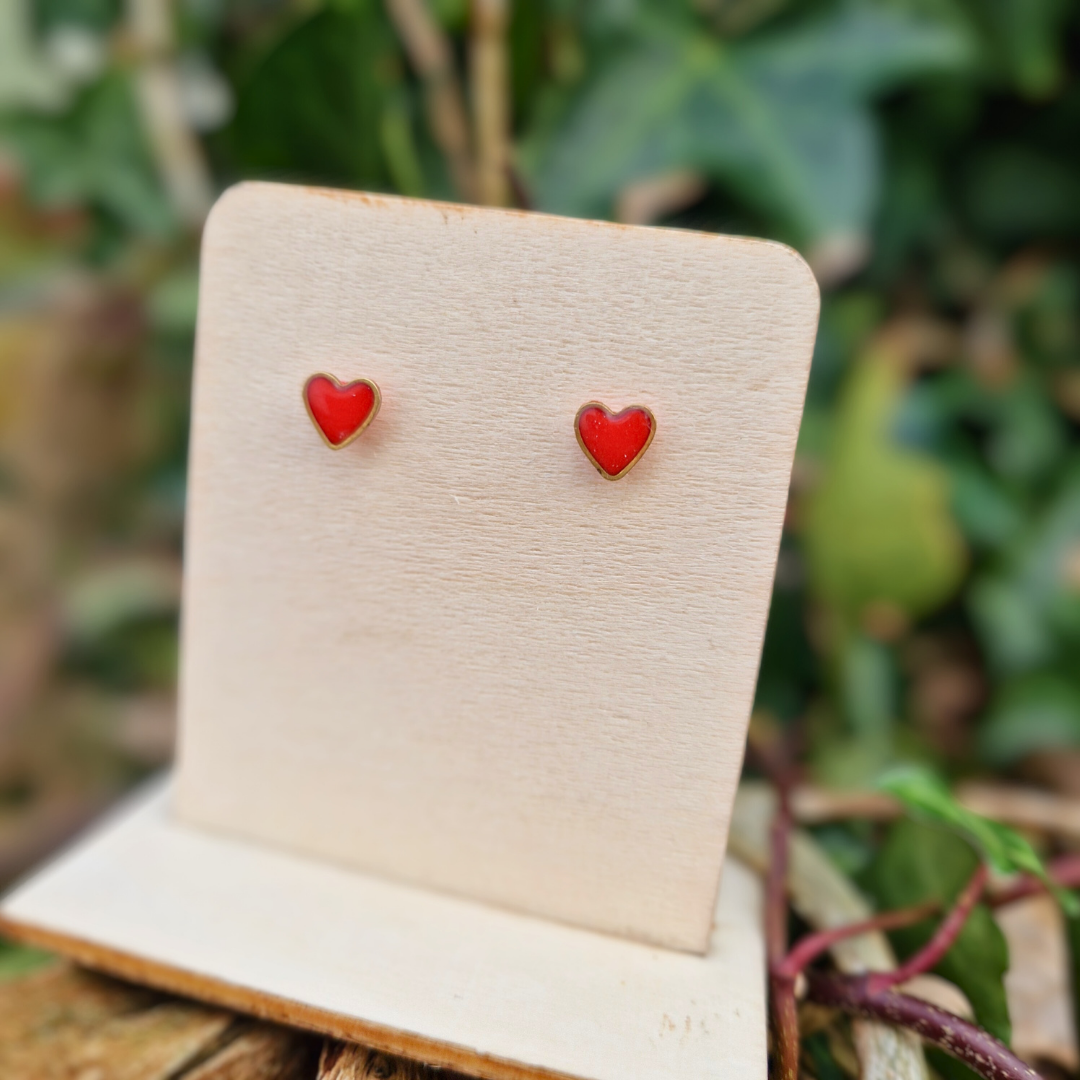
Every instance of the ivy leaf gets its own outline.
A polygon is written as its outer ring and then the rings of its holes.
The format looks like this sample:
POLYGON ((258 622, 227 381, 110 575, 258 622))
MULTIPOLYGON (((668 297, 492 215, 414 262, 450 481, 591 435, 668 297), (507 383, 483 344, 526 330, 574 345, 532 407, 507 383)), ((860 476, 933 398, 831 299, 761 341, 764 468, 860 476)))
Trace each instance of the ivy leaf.
POLYGON ((1059 84, 1063 73, 1063 42, 1066 37, 1062 25, 1071 12, 1071 5, 1065 0, 968 0, 974 20, 982 26, 991 52, 1012 79, 1020 92, 1031 98, 1045 97, 1059 84))
POLYGON ((240 168, 249 175, 301 178, 324 183, 379 189, 390 188, 403 168, 408 178, 403 186, 413 189, 419 184, 412 155, 410 122, 399 107, 405 72, 399 47, 381 4, 368 0, 358 0, 355 4, 321 8, 298 24, 259 58, 239 87, 236 116, 229 128, 222 132, 222 140, 240 168))
POLYGON ((867 106, 870 98, 902 80, 927 71, 956 67, 967 59, 966 40, 956 30, 884 8, 846 6, 830 18, 729 45, 681 21, 653 21, 603 63, 554 135, 523 145, 521 159, 540 208, 579 216, 608 216, 617 192, 629 182, 677 169, 694 169, 724 182, 757 209, 779 219, 796 239, 811 244, 836 236, 864 235, 876 206, 880 170, 876 130, 867 106))
POLYGON ((49 65, 40 53, 34 38, 34 6, 27 0, 5 0, 0 5, 0 108, 25 107, 47 111, 58 111, 68 103, 69 89, 61 75, 49 65))
POLYGON ((1073 1019, 1080 1031, 1080 918, 1070 916, 1065 921, 1065 934, 1069 957, 1070 994, 1073 1019))
POLYGON ((1006 683, 996 695, 993 705, 978 734, 980 752, 986 760, 998 766, 1011 765, 1031 753, 1080 746, 1080 689, 1060 675, 1050 672, 1039 672, 1006 683))
POLYGON ((1080 549, 1080 464, 1067 469, 1048 506, 1011 548, 1003 565, 975 582, 968 597, 971 614, 993 664, 1004 673, 1021 673, 1058 658, 1066 663, 1080 640, 1080 634, 1073 634, 1072 618, 1078 590, 1070 583, 1069 568, 1072 551, 1080 549), (1058 640, 1058 635, 1072 639, 1071 647, 1058 640))
MULTIPOLYGON (((978 866, 979 858, 968 842, 954 832, 902 818, 891 827, 883 845, 862 882, 883 910, 911 906, 934 899, 945 906, 952 904, 978 866)), ((946 956, 933 970, 959 987, 971 1003, 978 1023, 1007 1044, 1012 1031, 1002 977, 1008 969, 1008 946, 988 907, 978 903, 946 956)), ((889 935, 900 956, 906 959, 928 942, 937 926, 932 919, 889 935)))
POLYGON ((877 787, 900 800, 916 819, 945 827, 959 834, 976 848, 995 871, 1001 874, 1029 873, 1038 877, 1057 897, 1063 909, 1071 916, 1080 915, 1080 903, 1073 894, 1054 885, 1049 877, 1041 860, 1028 841, 1011 828, 983 817, 961 805, 953 796, 944 782, 929 770, 918 766, 902 766, 888 772, 878 779, 877 787))
POLYGON ((954 458, 949 464, 953 500, 952 508, 958 522, 969 541, 986 547, 999 549, 1017 536, 1024 524, 1023 513, 1017 499, 977 461, 970 458, 954 458))
POLYGON ((24 114, 14 116, 0 127, 0 133, 25 170, 28 191, 36 204, 49 207, 89 206, 106 212, 132 231, 159 238, 170 237, 176 223, 145 141, 130 81, 122 74, 112 73, 82 95, 71 110, 56 120, 24 114))
POLYGON ((1015 576, 989 573, 973 581, 968 590, 967 604, 972 620, 978 632, 991 665, 1001 674, 1008 675, 1032 670, 1052 660, 1057 647, 1055 638, 1030 590, 1015 576))

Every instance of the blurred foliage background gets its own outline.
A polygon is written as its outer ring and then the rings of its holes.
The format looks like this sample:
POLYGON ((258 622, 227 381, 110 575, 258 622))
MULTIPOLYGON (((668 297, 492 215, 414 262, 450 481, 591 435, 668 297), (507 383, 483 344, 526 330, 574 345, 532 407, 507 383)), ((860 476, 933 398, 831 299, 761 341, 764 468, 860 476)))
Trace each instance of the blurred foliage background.
MULTIPOLYGON (((1073 0, 172 0, 0 0, 0 881, 12 878, 133 781, 168 758, 172 736, 187 416, 201 223, 216 192, 242 177, 272 178, 779 238, 805 253, 823 286, 823 310, 759 683, 754 728, 759 737, 797 723, 812 779, 835 788, 864 786, 887 764, 914 759, 956 778, 998 776, 1080 796, 1080 5, 1073 0)), ((952 894, 967 875, 966 852, 907 823, 886 830, 847 822, 817 830, 832 857, 884 905, 952 894)), ((1005 947, 988 911, 953 972, 988 1028, 1009 1034, 1001 983, 1005 947)), ((813 1073, 828 1078, 844 1052, 811 1042, 813 1073)))

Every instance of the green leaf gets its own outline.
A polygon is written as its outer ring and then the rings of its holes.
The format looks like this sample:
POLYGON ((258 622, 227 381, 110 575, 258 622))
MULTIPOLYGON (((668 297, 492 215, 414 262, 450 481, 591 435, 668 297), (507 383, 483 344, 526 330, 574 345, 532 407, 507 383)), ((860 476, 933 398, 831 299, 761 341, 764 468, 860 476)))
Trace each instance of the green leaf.
MULTIPOLYGON (((1003 477, 1023 483, 1030 483, 1047 475, 1060 461, 1068 440, 1064 423, 1042 386, 1029 375, 1016 380, 1000 398, 997 420, 987 446, 987 458, 1003 477)), ((1032 191, 1028 197, 1036 197, 1032 191)))
POLYGON ((807 22, 796 28, 748 43, 746 57, 769 71, 775 77, 802 87, 826 78, 830 91, 856 98, 887 92, 908 79, 933 71, 960 68, 972 59, 972 42, 955 23, 914 17, 900 10, 879 4, 841 6, 830 19, 807 22))
POLYGON ((1023 586, 1023 582, 1010 577, 988 576, 975 581, 968 591, 968 606, 974 623, 979 632, 990 660, 999 671, 1007 673, 1027 671, 1051 659, 1056 646, 1050 627, 1046 623, 1035 600, 1023 586))
POLYGON ((194 332, 196 320, 198 295, 198 270, 192 265, 183 265, 155 285, 148 295, 148 309, 151 321, 155 328, 165 333, 179 335, 189 335, 194 332))
POLYGON ((110 31, 124 12, 123 0, 33 0, 35 23, 38 29, 46 33, 59 27, 75 26, 102 33, 110 31))
POLYGON ((62 618, 68 637, 79 643, 87 643, 106 636, 126 624, 175 614, 179 604, 179 571, 170 561, 158 562, 134 558, 89 572, 74 582, 63 597, 62 618))
POLYGON ((949 513, 948 475, 934 458, 898 444, 892 436, 893 422, 905 388, 906 374, 891 355, 873 352, 858 362, 845 385, 834 421, 834 437, 823 482, 808 500, 804 533, 812 587, 817 595, 855 624, 868 604, 885 602, 915 618, 932 610, 955 591, 965 570, 966 555, 963 540, 949 513))
POLYGON ((1055 236, 1080 228, 1080 182, 1073 167, 1047 153, 1019 144, 1002 144, 980 149, 968 167, 968 205, 971 216, 980 227, 995 237, 1009 241, 1028 240, 1033 236, 1055 236))
POLYGON ((1074 458, 1072 467, 1067 470, 1044 511, 1036 521, 1027 543, 1018 551, 1017 568, 1021 580, 1034 601, 1045 610, 1052 606, 1067 586, 1067 566, 1070 555, 1080 548, 1080 462, 1074 458))
POLYGON ((998 693, 979 734, 979 746, 982 756, 989 762, 1000 767, 1012 765, 1031 753, 1070 747, 1080 747, 1080 688, 1059 675, 1047 672, 1034 675, 1008 683, 998 693))
POLYGON ((984 29, 992 52, 1023 94, 1032 97, 1043 97, 1053 90, 1059 82, 1063 73, 1063 45, 1065 37, 1062 25, 1072 11, 1068 0, 967 0, 974 18, 984 29))
POLYGON ((325 8, 299 24, 264 55, 239 87, 236 116, 222 137, 240 167, 248 173, 298 178, 325 183, 380 189, 390 188, 396 178, 414 188, 416 165, 395 104, 403 87, 404 65, 397 42, 381 5, 370 0, 359 0, 347 8, 325 8), (391 150, 393 165, 387 162, 386 150, 391 150))
POLYGON ((968 605, 987 652, 997 670, 1007 673, 1027 672, 1058 659, 1068 662, 1072 651, 1068 640, 1074 636, 1073 609, 1069 594, 1076 591, 1067 580, 1071 554, 1080 548, 1080 466, 1074 464, 1064 475, 1047 506, 1012 547, 1001 568, 976 581, 969 594, 968 605))
POLYGON ((847 1075, 836 1062, 831 1052, 827 1034, 820 1031, 804 1037, 801 1041, 802 1052, 810 1061, 812 1068, 812 1075, 819 1080, 846 1080, 847 1075))
POLYGON ((815 658, 806 637, 801 594, 781 583, 773 592, 759 670, 758 684, 755 699, 755 709, 765 709, 782 719, 789 720, 801 714, 805 708, 807 696, 816 679, 815 658))
POLYGON ((1057 896, 1063 907, 1071 914, 1080 914, 1080 906, 1073 895, 1053 885, 1040 859, 1028 841, 1009 827, 976 814, 956 801, 943 781, 929 770, 918 766, 904 766, 893 769, 878 779, 877 786, 900 800, 917 819, 953 830, 974 846, 995 871, 1002 874, 1029 873, 1039 877, 1057 896))
POLYGON ((847 6, 828 19, 728 45, 686 24, 656 21, 603 63, 554 137, 524 146, 521 157, 539 205, 546 210, 585 216, 608 216, 618 190, 632 181, 677 169, 698 169, 728 185, 753 206, 779 219, 799 239, 811 244, 826 237, 865 233, 876 204, 880 170, 876 132, 865 102, 871 96, 921 73, 957 66, 966 60, 966 42, 953 30, 884 9, 847 6))
POLYGON ((847 714, 858 734, 867 740, 879 743, 888 740, 896 711, 897 677, 893 658, 889 649, 880 643, 860 635, 853 635, 846 645, 842 656, 841 673, 842 690, 847 714))
POLYGON ((950 462, 949 467, 952 496, 952 508, 957 521, 970 540, 994 548, 1000 548, 1018 535, 1024 526, 1024 517, 1020 505, 983 467, 974 461, 965 459, 950 462))
POLYGON ((48 64, 38 48, 33 33, 31 3, 27 0, 0 0, 0 108, 28 107, 51 111, 66 106, 69 95, 69 87, 61 75, 48 64))
POLYGON ((52 207, 86 207, 107 212, 132 231, 159 238, 169 235, 175 226, 175 220, 142 134, 142 126, 128 78, 114 73, 83 95, 70 111, 56 120, 25 115, 12 117, 0 131, 24 167, 30 196, 37 204, 52 207))
POLYGON ((874 776, 894 760, 898 681, 894 656, 888 647, 859 633, 853 633, 846 636, 839 653, 839 688, 844 718, 851 736, 843 740, 829 743, 826 758, 815 762, 820 779, 830 785, 842 787, 863 784, 867 775, 874 776))
POLYGON ((1069 960, 1069 973, 1071 1006, 1076 1030, 1080 1031, 1080 917, 1068 916, 1065 921, 1065 929, 1069 960))
MULTIPOLYGON (((935 900, 946 906, 951 905, 978 866, 979 858, 966 841, 954 832, 908 820, 894 823, 864 882, 882 910, 904 907, 935 900)), ((959 986, 971 1004, 978 1022, 994 1035, 1008 1043, 1011 1033, 1003 977, 1008 967, 1008 949, 1004 938, 987 906, 978 904, 949 951, 934 971, 959 986)), ((906 959, 929 941, 937 925, 930 920, 889 935, 901 957, 906 959)))
POLYGON ((469 7, 468 0, 432 0, 431 4, 433 16, 448 30, 461 30, 468 25, 469 7))
POLYGON ((380 138, 382 151, 396 190, 407 196, 416 197, 424 193, 424 177, 414 138, 413 118, 404 94, 400 94, 390 99, 384 109, 380 126, 380 138))

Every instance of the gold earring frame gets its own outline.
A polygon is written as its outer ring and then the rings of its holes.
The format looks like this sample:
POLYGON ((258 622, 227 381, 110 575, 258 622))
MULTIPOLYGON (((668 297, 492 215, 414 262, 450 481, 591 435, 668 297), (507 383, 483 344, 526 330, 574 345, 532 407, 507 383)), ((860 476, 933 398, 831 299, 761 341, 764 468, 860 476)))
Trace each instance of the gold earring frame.
POLYGON ((358 438, 374 420, 381 407, 381 392, 377 384, 372 380, 365 378, 352 379, 344 383, 331 374, 324 372, 316 372, 306 379, 302 388, 302 397, 306 411, 313 425, 325 444, 332 450, 344 449, 358 438), (312 411, 308 398, 308 388, 315 379, 327 379, 337 390, 346 390, 354 386, 362 384, 368 386, 373 392, 373 405, 368 415, 355 431, 340 443, 334 443, 329 440, 312 411))
POLYGON ((609 481, 616 481, 625 477, 638 462, 649 448, 656 434, 657 424, 654 414, 647 406, 636 404, 629 405, 615 412, 601 402, 591 401, 581 406, 575 415, 574 430, 578 443, 586 457, 602 476, 609 481), (612 474, 606 471, 599 463, 590 451, 582 438, 580 430, 580 420, 583 413, 592 408, 600 408, 610 419, 631 411, 642 411, 648 416, 650 424, 649 435, 641 449, 618 473, 612 474))

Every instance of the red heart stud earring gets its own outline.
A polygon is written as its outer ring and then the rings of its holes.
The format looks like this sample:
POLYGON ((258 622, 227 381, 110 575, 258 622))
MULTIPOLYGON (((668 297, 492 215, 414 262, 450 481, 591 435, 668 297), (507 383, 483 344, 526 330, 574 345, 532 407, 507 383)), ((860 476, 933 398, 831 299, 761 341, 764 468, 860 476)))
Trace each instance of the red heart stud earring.
POLYGON ((333 449, 341 449, 355 440, 374 419, 381 405, 381 396, 378 386, 370 380, 362 379, 343 384, 331 375, 319 373, 308 378, 303 387, 303 398, 308 414, 327 446, 333 449))
POLYGON ((602 403, 590 402, 580 407, 575 420, 575 430, 578 442, 586 456, 604 478, 611 480, 620 479, 638 462, 650 445, 656 430, 656 421, 651 411, 643 406, 630 406, 615 415, 602 403))

